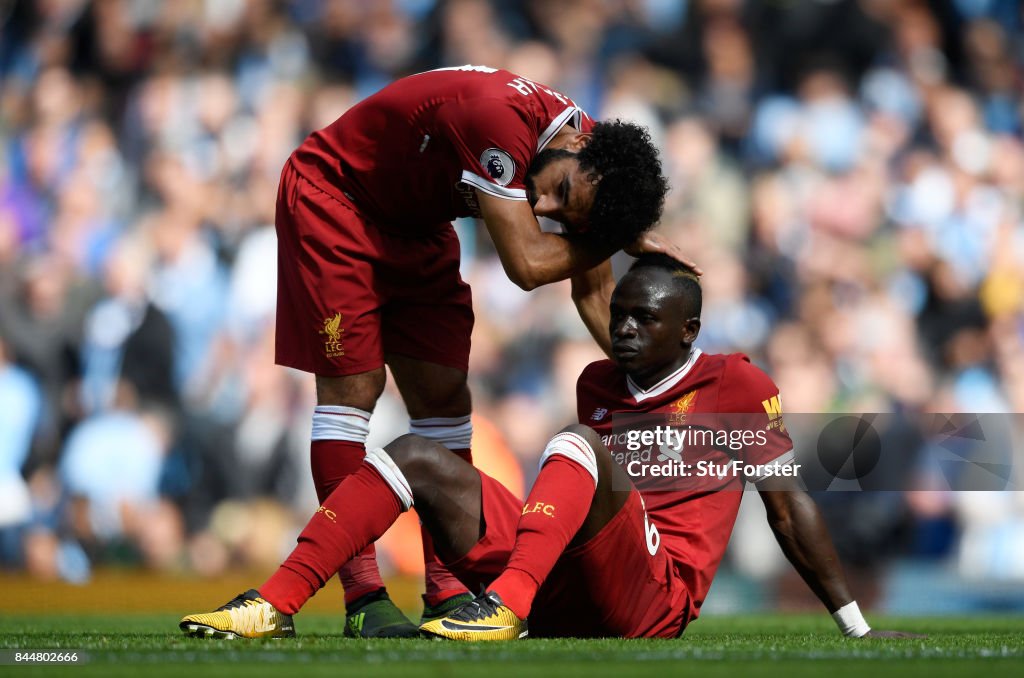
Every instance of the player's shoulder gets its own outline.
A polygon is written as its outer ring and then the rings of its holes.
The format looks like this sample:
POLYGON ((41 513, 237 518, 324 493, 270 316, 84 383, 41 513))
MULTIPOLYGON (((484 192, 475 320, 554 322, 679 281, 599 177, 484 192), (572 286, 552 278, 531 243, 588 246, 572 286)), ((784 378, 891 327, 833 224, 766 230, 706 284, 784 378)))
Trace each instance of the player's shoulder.
POLYGON ((703 380, 722 378, 726 372, 734 371, 733 366, 738 363, 749 363, 749 357, 741 353, 712 353, 700 351, 698 359, 694 364, 691 373, 692 377, 703 380))
POLYGON ((764 380, 772 381, 770 377, 765 370, 753 363, 749 356, 740 352, 721 355, 723 376, 731 381, 744 382, 755 381, 760 382, 764 380))
POLYGON ((604 419, 609 412, 617 410, 626 403, 629 395, 626 385, 625 373, 613 362, 607 359, 593 362, 583 369, 577 381, 576 394, 577 413, 580 423, 592 426, 611 420, 604 419))
POLYGON ((455 132, 475 129, 482 126, 491 133, 519 134, 525 131, 536 133, 537 119, 544 116, 543 108, 538 109, 535 102, 508 85, 517 76, 507 71, 497 71, 480 77, 465 77, 467 74, 447 75, 436 80, 436 91, 444 93, 435 113, 438 121, 449 126, 455 132))
POLYGON ((594 391, 606 393, 610 390, 615 390, 615 384, 626 384, 626 373, 619 367, 606 358, 601 361, 596 361, 585 368, 577 380, 577 392, 581 394, 594 391))
POLYGON ((701 360, 697 365, 700 378, 720 380, 723 388, 738 390, 750 387, 762 387, 767 384, 773 384, 771 377, 763 370, 752 362, 751 358, 745 353, 702 353, 701 360))
POLYGON ((514 100, 515 89, 509 86, 518 76, 507 70, 478 65, 464 65, 466 66, 442 68, 424 72, 405 79, 410 85, 428 81, 434 86, 446 90, 450 89, 458 93, 458 99, 463 102, 478 99, 501 99, 514 100))
POLYGON ((617 366, 614 362, 608 359, 603 359, 591 363, 584 368, 577 381, 577 388, 604 386, 617 379, 621 380, 624 374, 621 368, 617 366))
POLYGON ((741 352, 721 356, 720 389, 720 406, 734 412, 759 412, 762 402, 778 395, 779 389, 772 378, 762 369, 753 363, 749 357, 741 352))

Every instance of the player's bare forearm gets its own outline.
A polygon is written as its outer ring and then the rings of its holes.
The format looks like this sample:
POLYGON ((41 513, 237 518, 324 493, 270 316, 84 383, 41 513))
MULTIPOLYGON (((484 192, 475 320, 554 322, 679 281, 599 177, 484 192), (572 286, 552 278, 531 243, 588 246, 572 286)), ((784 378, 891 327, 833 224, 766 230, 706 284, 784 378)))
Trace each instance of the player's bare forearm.
POLYGON ((497 198, 477 191, 481 212, 505 271, 509 278, 522 289, 531 290, 542 285, 579 275, 601 263, 614 253, 607 248, 593 246, 580 236, 565 236, 542 232, 528 202, 497 198))
MULTIPOLYGON (((758 490, 766 506, 769 523, 784 553, 808 585, 832 614, 847 606, 853 600, 832 541, 818 507, 807 493, 800 488, 794 478, 770 477, 758 483, 758 490)), ((898 631, 871 630, 855 605, 844 621, 843 611, 833 615, 845 634, 872 638, 911 639, 928 637, 923 635, 898 631), (862 635, 843 628, 852 621, 852 629, 857 627, 855 614, 867 632, 862 635)))
POLYGON ((614 285, 610 261, 606 261, 597 266, 571 278, 573 300, 582 319, 588 330, 605 354, 611 357, 611 344, 609 331, 610 321, 610 300, 614 285))
POLYGON ((807 584, 831 613, 853 600, 837 554, 819 509, 810 496, 797 486, 791 478, 771 477, 758 484, 758 490, 767 510, 768 521, 785 555, 807 584))

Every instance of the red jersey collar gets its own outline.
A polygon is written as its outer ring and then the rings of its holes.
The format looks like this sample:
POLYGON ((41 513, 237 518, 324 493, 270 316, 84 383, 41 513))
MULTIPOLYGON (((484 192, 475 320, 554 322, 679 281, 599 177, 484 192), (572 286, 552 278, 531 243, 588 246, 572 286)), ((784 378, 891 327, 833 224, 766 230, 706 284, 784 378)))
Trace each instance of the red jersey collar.
POLYGON ((635 401, 639 403, 651 398, 659 396, 673 389, 692 369, 702 352, 699 348, 693 347, 686 363, 675 371, 647 390, 641 388, 627 375, 626 379, 628 388, 635 401))

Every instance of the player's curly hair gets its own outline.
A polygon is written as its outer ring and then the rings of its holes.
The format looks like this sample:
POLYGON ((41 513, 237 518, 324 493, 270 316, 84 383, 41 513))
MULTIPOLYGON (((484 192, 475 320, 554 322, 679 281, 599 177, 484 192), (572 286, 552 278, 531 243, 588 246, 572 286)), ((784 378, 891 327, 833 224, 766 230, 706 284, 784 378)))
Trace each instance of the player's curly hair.
POLYGON ((588 233, 597 241, 619 248, 630 244, 659 220, 668 188, 667 180, 662 174, 658 153, 646 128, 629 122, 616 120, 595 123, 589 142, 577 155, 581 169, 592 173, 599 181, 588 221, 588 233))

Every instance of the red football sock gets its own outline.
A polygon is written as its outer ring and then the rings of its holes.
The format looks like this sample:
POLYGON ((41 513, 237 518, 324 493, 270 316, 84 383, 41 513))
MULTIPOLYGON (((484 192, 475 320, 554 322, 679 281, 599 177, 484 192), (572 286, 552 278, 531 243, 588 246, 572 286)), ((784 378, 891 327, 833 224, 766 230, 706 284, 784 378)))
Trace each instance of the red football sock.
POLYGON ((505 570, 488 588, 498 594, 506 605, 521 619, 527 618, 535 595, 566 547, 581 527, 593 500, 595 487, 594 478, 583 466, 562 456, 554 455, 544 464, 527 499, 517 529, 515 545, 505 570))
POLYGON ((358 470, 341 482, 316 512, 298 538, 298 545, 281 566, 259 589, 261 596, 282 612, 292 615, 333 576, 341 566, 379 538, 395 522, 402 511, 402 506, 391 487, 372 466, 363 463, 358 470))
MULTIPOLYGON (((319 501, 323 503, 339 483, 362 466, 365 450, 364 444, 360 442, 337 440, 314 440, 311 446, 311 465, 315 487, 319 501)), ((340 582, 344 588, 345 604, 349 605, 355 600, 384 586, 375 557, 375 548, 371 543, 367 548, 344 565, 338 572, 340 582)))
MULTIPOLYGON (((451 574, 438 558, 435 553, 431 535, 421 526, 421 532, 425 570, 425 592, 423 596, 424 604, 431 607, 436 606, 452 597, 469 592, 463 583, 451 574)), ((450 450, 472 465, 472 458, 470 448, 450 450)))
POLYGON ((357 442, 337 440, 314 440, 311 444, 311 468, 318 499, 322 504, 338 485, 342 481, 361 467, 365 456, 365 445, 361 442, 357 442))

